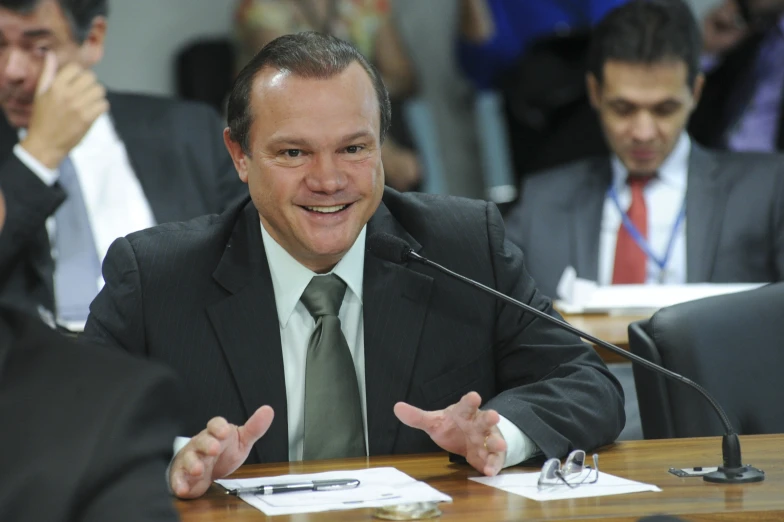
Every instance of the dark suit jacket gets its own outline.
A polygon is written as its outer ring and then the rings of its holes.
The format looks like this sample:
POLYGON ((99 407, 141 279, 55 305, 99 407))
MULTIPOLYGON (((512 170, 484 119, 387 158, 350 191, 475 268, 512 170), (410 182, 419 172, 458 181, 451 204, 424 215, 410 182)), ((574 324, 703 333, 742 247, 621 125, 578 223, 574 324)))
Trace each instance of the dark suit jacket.
MULTIPOLYGON (((239 180, 222 139, 222 125, 214 111, 203 105, 145 96, 111 93, 108 98, 111 106, 110 113, 114 125, 127 150, 130 162, 158 223, 185 220, 204 214, 220 212, 247 193, 247 187, 239 180)), ((0 184, 5 194, 8 216, 0 242, 0 296, 35 313, 39 305, 54 311, 53 264, 45 223, 66 197, 58 183, 49 188, 11 152, 18 140, 17 131, 9 126, 4 118, 0 117, 0 184)))
MULTIPOLYGON (((423 266, 390 264, 366 253, 364 269, 363 307, 368 435, 370 455, 435 451, 438 447, 422 432, 405 427, 394 416, 393 405, 401 399, 427 409, 443 409, 471 390, 478 391, 486 403, 521 428, 547 456, 562 455, 575 447, 592 448, 614 441, 624 423, 622 391, 594 351, 572 335, 522 313, 423 266)), ((84 337, 122 347, 128 351, 162 361, 174 368, 185 381, 192 406, 186 433, 196 434, 212 416, 220 415, 235 423, 243 423, 263 403, 275 408, 275 421, 251 454, 250 462, 286 461, 288 457, 287 407, 279 329, 272 284, 261 237, 259 217, 253 203, 247 202, 220 216, 208 216, 186 223, 163 225, 119 239, 112 246, 104 264, 105 286, 92 305, 84 337)), ((488 203, 414 194, 402 195, 388 188, 382 204, 368 224, 368 236, 381 231, 403 238, 419 252, 485 284, 553 314, 550 301, 537 291, 523 267, 520 250, 505 241, 503 224, 496 207, 488 203)))
MULTIPOLYGON (((692 143, 686 194, 686 275, 689 283, 771 282, 784 279, 784 159, 778 155, 709 152, 692 143)), ((595 281, 598 277, 599 242, 604 201, 612 176, 609 157, 582 161, 530 177, 524 186, 522 199, 507 217, 508 238, 522 249, 526 257, 526 266, 542 291, 552 296, 565 267, 572 265, 580 277, 595 281)))
POLYGON ((172 441, 180 426, 177 420, 180 391, 169 371, 122 354, 92 347, 81 347, 44 326, 38 318, 0 308, 0 439, 3 449, 0 453, 0 519, 6 521, 172 521, 178 519, 167 490, 165 474, 172 451, 172 441))
MULTIPOLYGON (((713 148, 725 149, 727 133, 741 116, 742 112, 753 96, 755 69, 759 52, 765 36, 764 34, 756 34, 748 38, 722 58, 721 64, 707 74, 704 88, 699 102, 689 121, 689 133, 702 145, 713 148)), ((775 142, 778 150, 784 150, 784 132, 780 132, 784 126, 784 103, 780 109, 775 142)))

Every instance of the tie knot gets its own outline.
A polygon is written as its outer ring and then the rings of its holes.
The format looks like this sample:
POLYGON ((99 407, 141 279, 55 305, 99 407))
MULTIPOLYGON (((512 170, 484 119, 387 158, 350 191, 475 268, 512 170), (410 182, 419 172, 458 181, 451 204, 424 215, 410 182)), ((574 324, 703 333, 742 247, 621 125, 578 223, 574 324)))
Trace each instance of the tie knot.
POLYGON ((627 182, 631 189, 641 189, 645 187, 651 181, 656 178, 656 174, 651 175, 629 175, 627 178, 627 182))
POLYGON ((316 319, 324 315, 337 316, 341 306, 346 289, 346 283, 336 275, 332 274, 325 276, 314 276, 306 288, 301 297, 301 301, 312 316, 316 319))

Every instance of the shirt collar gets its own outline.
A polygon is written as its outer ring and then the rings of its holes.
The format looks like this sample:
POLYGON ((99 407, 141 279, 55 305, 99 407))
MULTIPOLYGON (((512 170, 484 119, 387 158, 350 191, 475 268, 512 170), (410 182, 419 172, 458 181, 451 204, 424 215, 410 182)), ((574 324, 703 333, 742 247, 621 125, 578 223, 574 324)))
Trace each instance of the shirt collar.
MULTIPOLYGON (((663 163, 657 172, 659 181, 671 186, 682 188, 686 186, 686 180, 688 172, 688 165, 691 148, 691 139, 687 133, 683 132, 680 136, 673 150, 663 163)), ((616 189, 620 191, 626 183, 628 172, 626 168, 618 157, 613 154, 611 161, 611 165, 613 177, 613 183, 616 189)))
MULTIPOLYGON (((312 278, 317 274, 304 266, 295 259, 279 244, 269 234, 262 223, 261 228, 262 238, 271 276, 280 326, 285 328, 302 294, 312 278)), ((353 245, 333 269, 330 273, 337 275, 346 283, 349 290, 362 302, 362 293, 366 230, 366 225, 361 231, 353 245)))

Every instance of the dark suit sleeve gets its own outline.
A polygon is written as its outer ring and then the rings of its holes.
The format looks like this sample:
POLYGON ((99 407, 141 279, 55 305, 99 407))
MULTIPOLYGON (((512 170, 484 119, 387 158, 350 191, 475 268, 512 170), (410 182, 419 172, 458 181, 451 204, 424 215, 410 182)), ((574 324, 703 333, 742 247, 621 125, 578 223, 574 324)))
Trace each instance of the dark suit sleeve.
POLYGON ((525 188, 523 184, 521 191, 521 196, 508 213, 506 217, 506 239, 525 252, 528 241, 530 222, 530 215, 531 205, 524 201, 525 197, 525 188))
POLYGON ((784 169, 780 168, 778 174, 776 182, 776 191, 774 207, 774 216, 773 233, 775 264, 777 274, 776 282, 784 281, 784 169))
POLYGON ((52 215, 67 196, 57 184, 50 187, 45 184, 25 165, 14 154, 10 154, 0 168, 0 186, 5 196, 7 216, 0 239, 0 278, 8 272, 22 251, 44 230, 47 218, 52 215))
MULTIPOLYGON (((531 439, 547 457, 560 457, 577 448, 587 451, 614 441, 624 426, 625 419, 622 389, 593 349, 572 334, 507 304, 499 303, 497 313, 495 343, 496 379, 501 393, 485 404, 511 421, 531 439)), ((495 206, 487 204, 488 233, 496 285, 498 290, 549 314, 561 318, 552 308, 551 301, 536 289, 533 280, 526 271, 521 251, 505 239, 503 222, 495 206)))
POLYGON ((138 351, 143 349, 145 336, 144 327, 140 276, 134 252, 128 239, 123 237, 114 241, 110 247, 104 260, 103 269, 104 286, 90 305, 90 313, 81 339, 87 342, 120 347, 127 351, 141 355, 138 351))
POLYGON ((166 470, 172 455, 172 443, 179 429, 177 412, 181 401, 180 389, 171 375, 160 368, 144 365, 144 371, 128 373, 127 382, 117 383, 115 400, 107 401, 106 421, 100 440, 86 468, 89 484, 82 490, 94 493, 83 501, 84 510, 79 519, 84 522, 174 521, 178 519, 166 482, 166 470))

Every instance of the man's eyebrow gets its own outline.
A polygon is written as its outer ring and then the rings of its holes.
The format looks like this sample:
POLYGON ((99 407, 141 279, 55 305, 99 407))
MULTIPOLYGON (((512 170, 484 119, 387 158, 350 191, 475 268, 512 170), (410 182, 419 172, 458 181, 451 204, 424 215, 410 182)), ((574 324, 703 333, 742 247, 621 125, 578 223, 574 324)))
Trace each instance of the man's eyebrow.
POLYGON ((23 38, 38 38, 43 37, 50 36, 54 33, 49 29, 41 28, 39 29, 34 29, 28 30, 23 32, 23 38))
POLYGON ((359 131, 346 136, 341 139, 341 142, 348 142, 353 141, 359 139, 367 139, 373 137, 372 133, 366 130, 362 130, 364 131, 359 131))
POLYGON ((308 142, 304 139, 291 136, 284 135, 277 137, 273 138, 269 143, 269 145, 291 145, 303 147, 307 146, 308 142))

